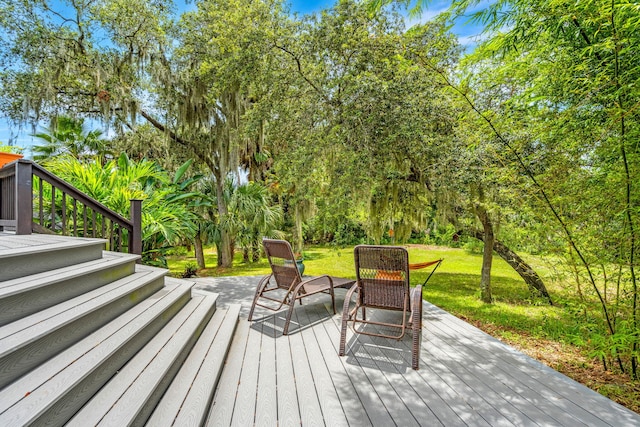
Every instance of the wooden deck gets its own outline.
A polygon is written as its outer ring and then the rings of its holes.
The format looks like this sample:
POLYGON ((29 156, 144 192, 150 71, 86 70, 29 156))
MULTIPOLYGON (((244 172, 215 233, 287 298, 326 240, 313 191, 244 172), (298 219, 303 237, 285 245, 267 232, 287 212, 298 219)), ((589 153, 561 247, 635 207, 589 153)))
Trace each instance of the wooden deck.
MULTIPOLYGON (((208 426, 242 425, 298 425, 463 426, 640 426, 640 416, 491 337, 483 332, 428 303, 424 305, 423 344, 419 371, 411 370, 410 333, 400 342, 349 333, 346 357, 337 357, 340 315, 331 315, 328 296, 320 295, 308 299, 303 306, 297 305, 288 337, 281 334, 285 313, 258 311, 255 322, 245 320, 258 277, 238 277, 214 279, 197 279, 199 290, 220 292, 220 303, 242 303, 241 317, 212 407, 208 426)), ((337 290, 336 296, 339 310, 346 291, 337 290)))

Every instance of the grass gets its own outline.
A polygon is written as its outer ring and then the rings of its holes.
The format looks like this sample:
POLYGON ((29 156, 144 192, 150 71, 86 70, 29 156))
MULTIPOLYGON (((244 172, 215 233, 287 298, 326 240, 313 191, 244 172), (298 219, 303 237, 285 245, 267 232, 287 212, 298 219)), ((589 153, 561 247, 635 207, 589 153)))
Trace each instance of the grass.
MULTIPOLYGON (((485 322, 502 326, 508 330, 524 330, 544 338, 558 339, 567 328, 571 319, 563 319, 563 309, 542 304, 535 304, 525 283, 511 267, 499 257, 495 257, 492 270, 492 288, 495 299, 495 304, 483 304, 479 298, 479 287, 482 258, 481 254, 472 254, 460 249, 441 247, 426 247, 417 245, 409 247, 410 262, 415 263, 444 258, 443 262, 424 289, 424 296, 426 300, 460 317, 470 319, 481 319, 485 322)), ((328 274, 341 277, 355 278, 352 248, 314 247, 305 248, 304 254, 305 274, 312 275, 328 274)), ((214 247, 206 247, 205 252, 205 262, 209 268, 199 271, 199 276, 219 277, 226 276, 264 275, 270 271, 266 258, 256 263, 243 263, 241 253, 236 253, 233 268, 229 269, 215 268, 217 260, 214 247)), ((168 257, 171 273, 179 276, 188 265, 196 263, 194 257, 184 254, 168 257)), ((411 272, 411 282, 415 284, 424 282, 431 270, 427 268, 422 270, 416 270, 411 272)))
MULTIPOLYGON (((567 308, 579 303, 572 288, 545 268, 542 260, 531 257, 527 257, 545 281, 547 288, 556 304, 552 306, 532 295, 524 282, 514 270, 498 256, 494 256, 491 281, 494 304, 481 303, 479 290, 482 255, 470 253, 462 249, 408 245, 410 263, 424 262, 440 258, 445 259, 423 290, 424 299, 478 327, 559 371, 635 411, 640 412, 640 387, 623 376, 604 371, 598 361, 587 356, 587 348, 572 345, 573 337, 581 333, 574 311, 567 308)), ((312 275, 330 274, 336 276, 354 278, 353 248, 333 248, 312 246, 304 250, 305 274, 312 275)), ((257 263, 243 263, 241 254, 236 254, 233 269, 216 269, 215 248, 205 248, 206 265, 212 268, 199 271, 198 276, 218 276, 263 275, 270 271, 267 261, 263 259, 257 263)), ((168 257, 170 271, 175 275, 180 275, 189 263, 194 264, 196 260, 191 256, 184 254, 168 257)), ((411 284, 423 283, 431 270, 427 269, 411 271, 411 284)), ((583 337, 585 343, 590 337, 583 337)))

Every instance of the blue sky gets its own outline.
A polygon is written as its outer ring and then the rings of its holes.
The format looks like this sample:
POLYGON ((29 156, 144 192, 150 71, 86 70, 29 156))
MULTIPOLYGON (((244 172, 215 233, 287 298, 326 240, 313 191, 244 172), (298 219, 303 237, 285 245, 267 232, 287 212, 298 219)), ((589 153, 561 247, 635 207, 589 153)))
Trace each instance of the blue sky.
POLYGON ((295 0, 290 2, 293 11, 302 14, 312 13, 324 9, 328 8, 336 2, 332 0, 312 0, 308 1, 302 0, 295 0))
MULTIPOLYGON (((0 116, 0 142, 6 144, 9 140, 13 140, 15 145, 23 147, 30 147, 33 143, 33 138, 28 135, 33 132, 31 125, 23 125, 22 129, 15 127, 11 127, 5 119, 0 116)), ((291 0, 290 3, 292 12, 296 12, 300 14, 314 13, 332 6, 336 0, 291 0)), ((461 44, 466 45, 474 44, 474 37, 480 33, 480 28, 462 20, 453 27, 453 32, 458 35, 461 44)), ((429 4, 428 8, 424 10, 420 18, 407 21, 409 25, 421 21, 426 21, 446 9, 450 4, 450 0, 432 0, 429 4)), ((188 3, 184 0, 175 0, 179 10, 191 9, 195 7, 194 0, 188 3)), ((483 3, 491 0, 486 0, 481 2, 479 7, 483 7, 483 3)), ((28 151, 25 155, 29 156, 28 151)))

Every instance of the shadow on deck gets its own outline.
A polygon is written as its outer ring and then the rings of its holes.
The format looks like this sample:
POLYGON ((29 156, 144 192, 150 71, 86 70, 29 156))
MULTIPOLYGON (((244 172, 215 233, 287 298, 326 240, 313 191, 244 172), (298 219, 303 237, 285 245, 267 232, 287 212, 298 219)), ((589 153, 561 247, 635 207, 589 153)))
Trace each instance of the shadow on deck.
MULTIPOLYGON (((332 316, 329 298, 321 295, 306 299, 304 305, 297 305, 288 337, 282 335, 285 312, 256 311, 256 321, 248 322, 246 318, 258 277, 196 278, 198 290, 220 292, 219 304, 241 303, 242 307, 240 321, 212 407, 210 425, 357 425, 500 426, 504 425, 603 426, 640 425, 640 416, 512 348, 425 301, 420 371, 411 370, 411 335, 399 341, 348 333, 347 356, 341 358, 337 356, 340 331, 340 314, 332 316)), ((336 290, 337 308, 341 308, 346 290, 336 290)))

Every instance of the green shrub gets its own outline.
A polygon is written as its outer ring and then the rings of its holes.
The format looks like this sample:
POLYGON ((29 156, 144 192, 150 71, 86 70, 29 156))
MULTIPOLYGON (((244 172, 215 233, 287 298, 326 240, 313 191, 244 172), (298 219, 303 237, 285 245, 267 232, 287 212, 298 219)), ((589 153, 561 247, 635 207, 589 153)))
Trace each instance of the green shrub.
POLYGON ((464 243, 462 247, 467 253, 474 254, 480 254, 482 253, 484 248, 484 244, 483 242, 479 240, 474 238, 475 239, 469 239, 464 243))
POLYGON ((185 265, 184 271, 181 275, 182 278, 188 278, 195 277, 197 272, 197 265, 194 263, 190 262, 185 265))

